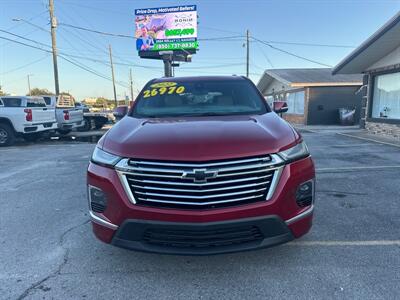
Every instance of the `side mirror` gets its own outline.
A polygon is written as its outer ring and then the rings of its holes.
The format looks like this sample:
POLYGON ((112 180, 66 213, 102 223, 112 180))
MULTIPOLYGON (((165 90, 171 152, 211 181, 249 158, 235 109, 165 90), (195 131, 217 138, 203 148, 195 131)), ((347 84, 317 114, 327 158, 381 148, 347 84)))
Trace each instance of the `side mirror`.
POLYGON ((121 107, 117 107, 113 112, 114 117, 119 120, 120 119, 122 119, 128 112, 128 107, 126 106, 119 106, 121 107))
POLYGON ((288 111, 288 106, 286 102, 284 101, 277 101, 273 103, 273 111, 278 114, 285 113, 288 111))

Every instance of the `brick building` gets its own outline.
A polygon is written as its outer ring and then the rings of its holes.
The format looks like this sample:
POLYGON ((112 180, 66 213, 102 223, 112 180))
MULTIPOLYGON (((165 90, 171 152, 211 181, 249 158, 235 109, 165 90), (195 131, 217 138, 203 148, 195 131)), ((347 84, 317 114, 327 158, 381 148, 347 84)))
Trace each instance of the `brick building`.
POLYGON ((363 96, 360 125, 372 133, 386 135, 393 137, 400 140, 400 12, 345 58, 333 69, 333 74, 364 74, 363 96))
POLYGON ((312 68, 310 69, 274 69, 266 70, 259 81, 257 86, 270 105, 274 101, 286 101, 289 109, 283 116, 287 121, 298 124, 317 125, 339 124, 339 119, 338 108, 356 108, 355 123, 359 122, 362 95, 356 93, 362 85, 362 75, 339 75, 333 76, 331 68, 312 68))

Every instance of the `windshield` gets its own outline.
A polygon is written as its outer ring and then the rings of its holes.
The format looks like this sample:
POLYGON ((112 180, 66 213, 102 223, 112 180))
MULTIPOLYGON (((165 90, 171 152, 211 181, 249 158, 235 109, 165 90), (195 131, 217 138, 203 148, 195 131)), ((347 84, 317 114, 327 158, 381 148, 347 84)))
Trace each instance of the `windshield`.
POLYGON ((268 112, 267 106, 255 87, 245 80, 189 81, 180 82, 171 80, 167 82, 151 83, 146 86, 137 100, 133 113, 134 116, 145 117, 168 117, 191 116, 230 115, 243 114, 262 114, 268 112))

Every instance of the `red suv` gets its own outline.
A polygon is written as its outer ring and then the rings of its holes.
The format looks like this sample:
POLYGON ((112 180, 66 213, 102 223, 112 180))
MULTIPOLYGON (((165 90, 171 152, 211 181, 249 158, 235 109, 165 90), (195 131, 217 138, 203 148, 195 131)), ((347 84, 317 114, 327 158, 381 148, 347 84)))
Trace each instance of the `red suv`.
POLYGON ((229 77, 193 77, 156 79, 149 82, 141 92, 127 115, 101 138, 93 153, 87 174, 89 209, 95 235, 104 242, 125 248, 149 252, 175 254, 206 255, 262 248, 290 241, 307 233, 312 224, 315 183, 314 165, 306 145, 298 132, 271 110, 261 94, 251 81, 244 77, 233 76, 229 77))

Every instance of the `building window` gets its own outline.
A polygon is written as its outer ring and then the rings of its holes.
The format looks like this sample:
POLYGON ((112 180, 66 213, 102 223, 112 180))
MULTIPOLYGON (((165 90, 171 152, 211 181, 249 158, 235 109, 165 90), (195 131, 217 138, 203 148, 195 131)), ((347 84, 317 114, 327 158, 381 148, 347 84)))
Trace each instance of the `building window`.
POLYGON ((375 118, 400 119, 400 71, 399 73, 385 74, 376 76, 374 82, 374 89, 372 103, 372 117, 375 118))
POLYGON ((304 115, 304 110, 305 92, 303 91, 297 91, 299 92, 295 92, 289 93, 287 94, 286 101, 288 106, 288 110, 287 113, 295 114, 304 115))

